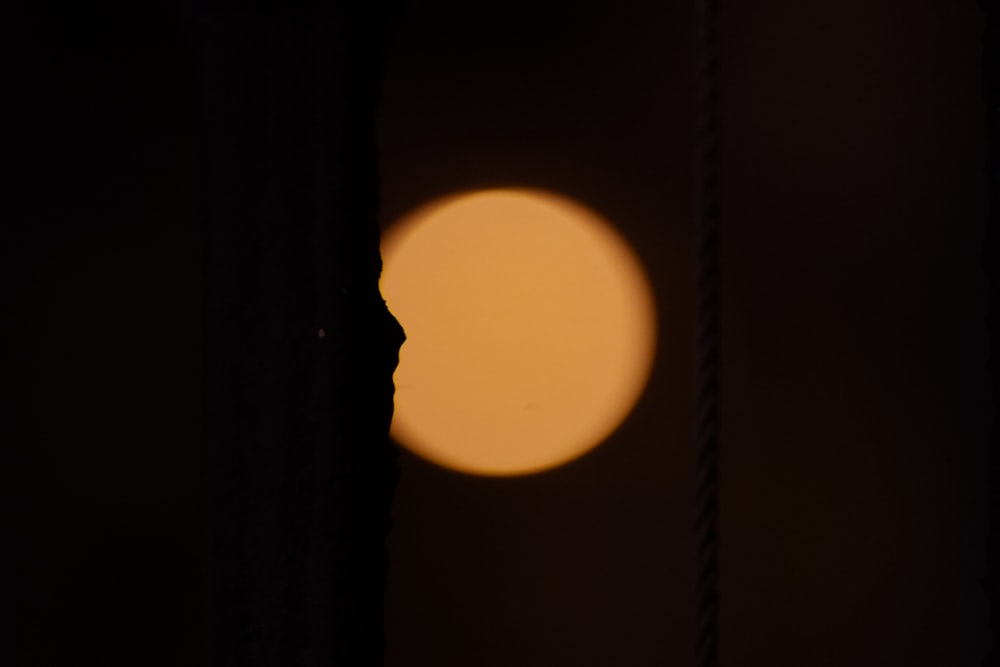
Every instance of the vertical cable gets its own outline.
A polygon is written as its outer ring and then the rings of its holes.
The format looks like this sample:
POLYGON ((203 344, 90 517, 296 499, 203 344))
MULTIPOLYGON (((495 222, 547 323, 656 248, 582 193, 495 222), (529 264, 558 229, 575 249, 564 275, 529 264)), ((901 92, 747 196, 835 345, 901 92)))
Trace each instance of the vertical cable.
POLYGON ((696 608, 696 663, 698 667, 713 667, 717 666, 718 622, 717 565, 718 473, 720 410, 720 298, 719 255, 720 223, 719 77, 719 0, 698 0, 696 6, 698 29, 698 103, 697 168, 698 190, 697 267, 696 468, 696 537, 697 541, 696 608))

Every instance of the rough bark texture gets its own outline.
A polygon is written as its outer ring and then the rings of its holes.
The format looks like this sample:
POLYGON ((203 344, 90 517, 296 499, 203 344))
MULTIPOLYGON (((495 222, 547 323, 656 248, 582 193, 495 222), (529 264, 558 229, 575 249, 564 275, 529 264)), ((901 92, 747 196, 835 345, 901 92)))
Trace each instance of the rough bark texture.
POLYGON ((385 546, 397 462, 387 435, 392 408, 392 376, 403 335, 378 292, 377 182, 374 119, 383 28, 369 3, 259 2, 250 9, 208 2, 197 10, 205 116, 202 164, 206 460, 205 475, 207 646, 212 666, 382 665, 385 546))

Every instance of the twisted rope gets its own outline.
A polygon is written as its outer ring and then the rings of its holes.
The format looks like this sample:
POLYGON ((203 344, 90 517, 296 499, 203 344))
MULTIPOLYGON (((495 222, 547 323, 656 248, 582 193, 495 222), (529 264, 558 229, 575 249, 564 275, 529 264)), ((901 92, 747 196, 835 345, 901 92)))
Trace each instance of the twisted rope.
POLYGON ((698 164, 699 212, 697 236, 697 282, 696 455, 696 535, 697 539, 696 608, 696 663, 698 667, 713 667, 717 665, 718 624, 717 565, 718 477, 720 394, 720 307, 719 246, 721 219, 720 209, 719 88, 719 36, 718 21, 720 0, 698 0, 696 7, 699 32, 698 97, 699 110, 698 145, 698 164))

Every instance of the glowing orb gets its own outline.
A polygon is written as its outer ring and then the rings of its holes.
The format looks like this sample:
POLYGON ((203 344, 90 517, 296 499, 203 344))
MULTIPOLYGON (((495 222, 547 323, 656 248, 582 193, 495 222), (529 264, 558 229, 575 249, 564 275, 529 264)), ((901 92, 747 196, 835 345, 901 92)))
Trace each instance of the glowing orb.
POLYGON ((460 194, 432 202, 397 222, 383 236, 382 294, 407 333, 395 375, 396 391, 392 436, 409 450, 436 464, 464 472, 487 475, 515 475, 541 471, 574 459, 606 439, 628 415, 644 388, 654 355, 656 330, 653 296, 647 279, 634 253, 605 220, 578 204, 553 194, 535 190, 499 189, 460 194))

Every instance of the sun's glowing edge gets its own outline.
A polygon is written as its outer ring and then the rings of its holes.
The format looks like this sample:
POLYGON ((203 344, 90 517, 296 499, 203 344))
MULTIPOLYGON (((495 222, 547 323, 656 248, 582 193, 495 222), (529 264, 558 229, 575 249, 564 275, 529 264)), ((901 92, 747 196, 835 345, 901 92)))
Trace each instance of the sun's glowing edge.
MULTIPOLYGON (((415 454, 435 464, 470 474, 500 477, 534 474, 560 466, 589 452, 601 445, 627 420, 641 397, 650 378, 656 354, 658 331, 654 293, 639 256, 622 236, 602 217, 578 203, 551 192, 530 188, 493 188, 454 193, 418 207, 400 219, 382 234, 382 252, 386 267, 390 267, 395 256, 420 229, 424 222, 432 219, 450 207, 468 203, 471 198, 487 197, 506 194, 530 198, 568 212, 587 227, 587 232, 600 240, 600 244, 630 287, 634 303, 633 345, 637 348, 626 379, 617 383, 628 385, 628 389, 613 399, 612 405, 603 411, 614 415, 592 430, 585 440, 590 444, 566 447, 564 453, 528 464, 477 465, 460 457, 444 453, 404 418, 394 418, 390 432, 394 439, 415 454)), ((401 367, 407 351, 405 343, 401 352, 401 367)), ((390 297, 389 308, 393 307, 390 297)))

